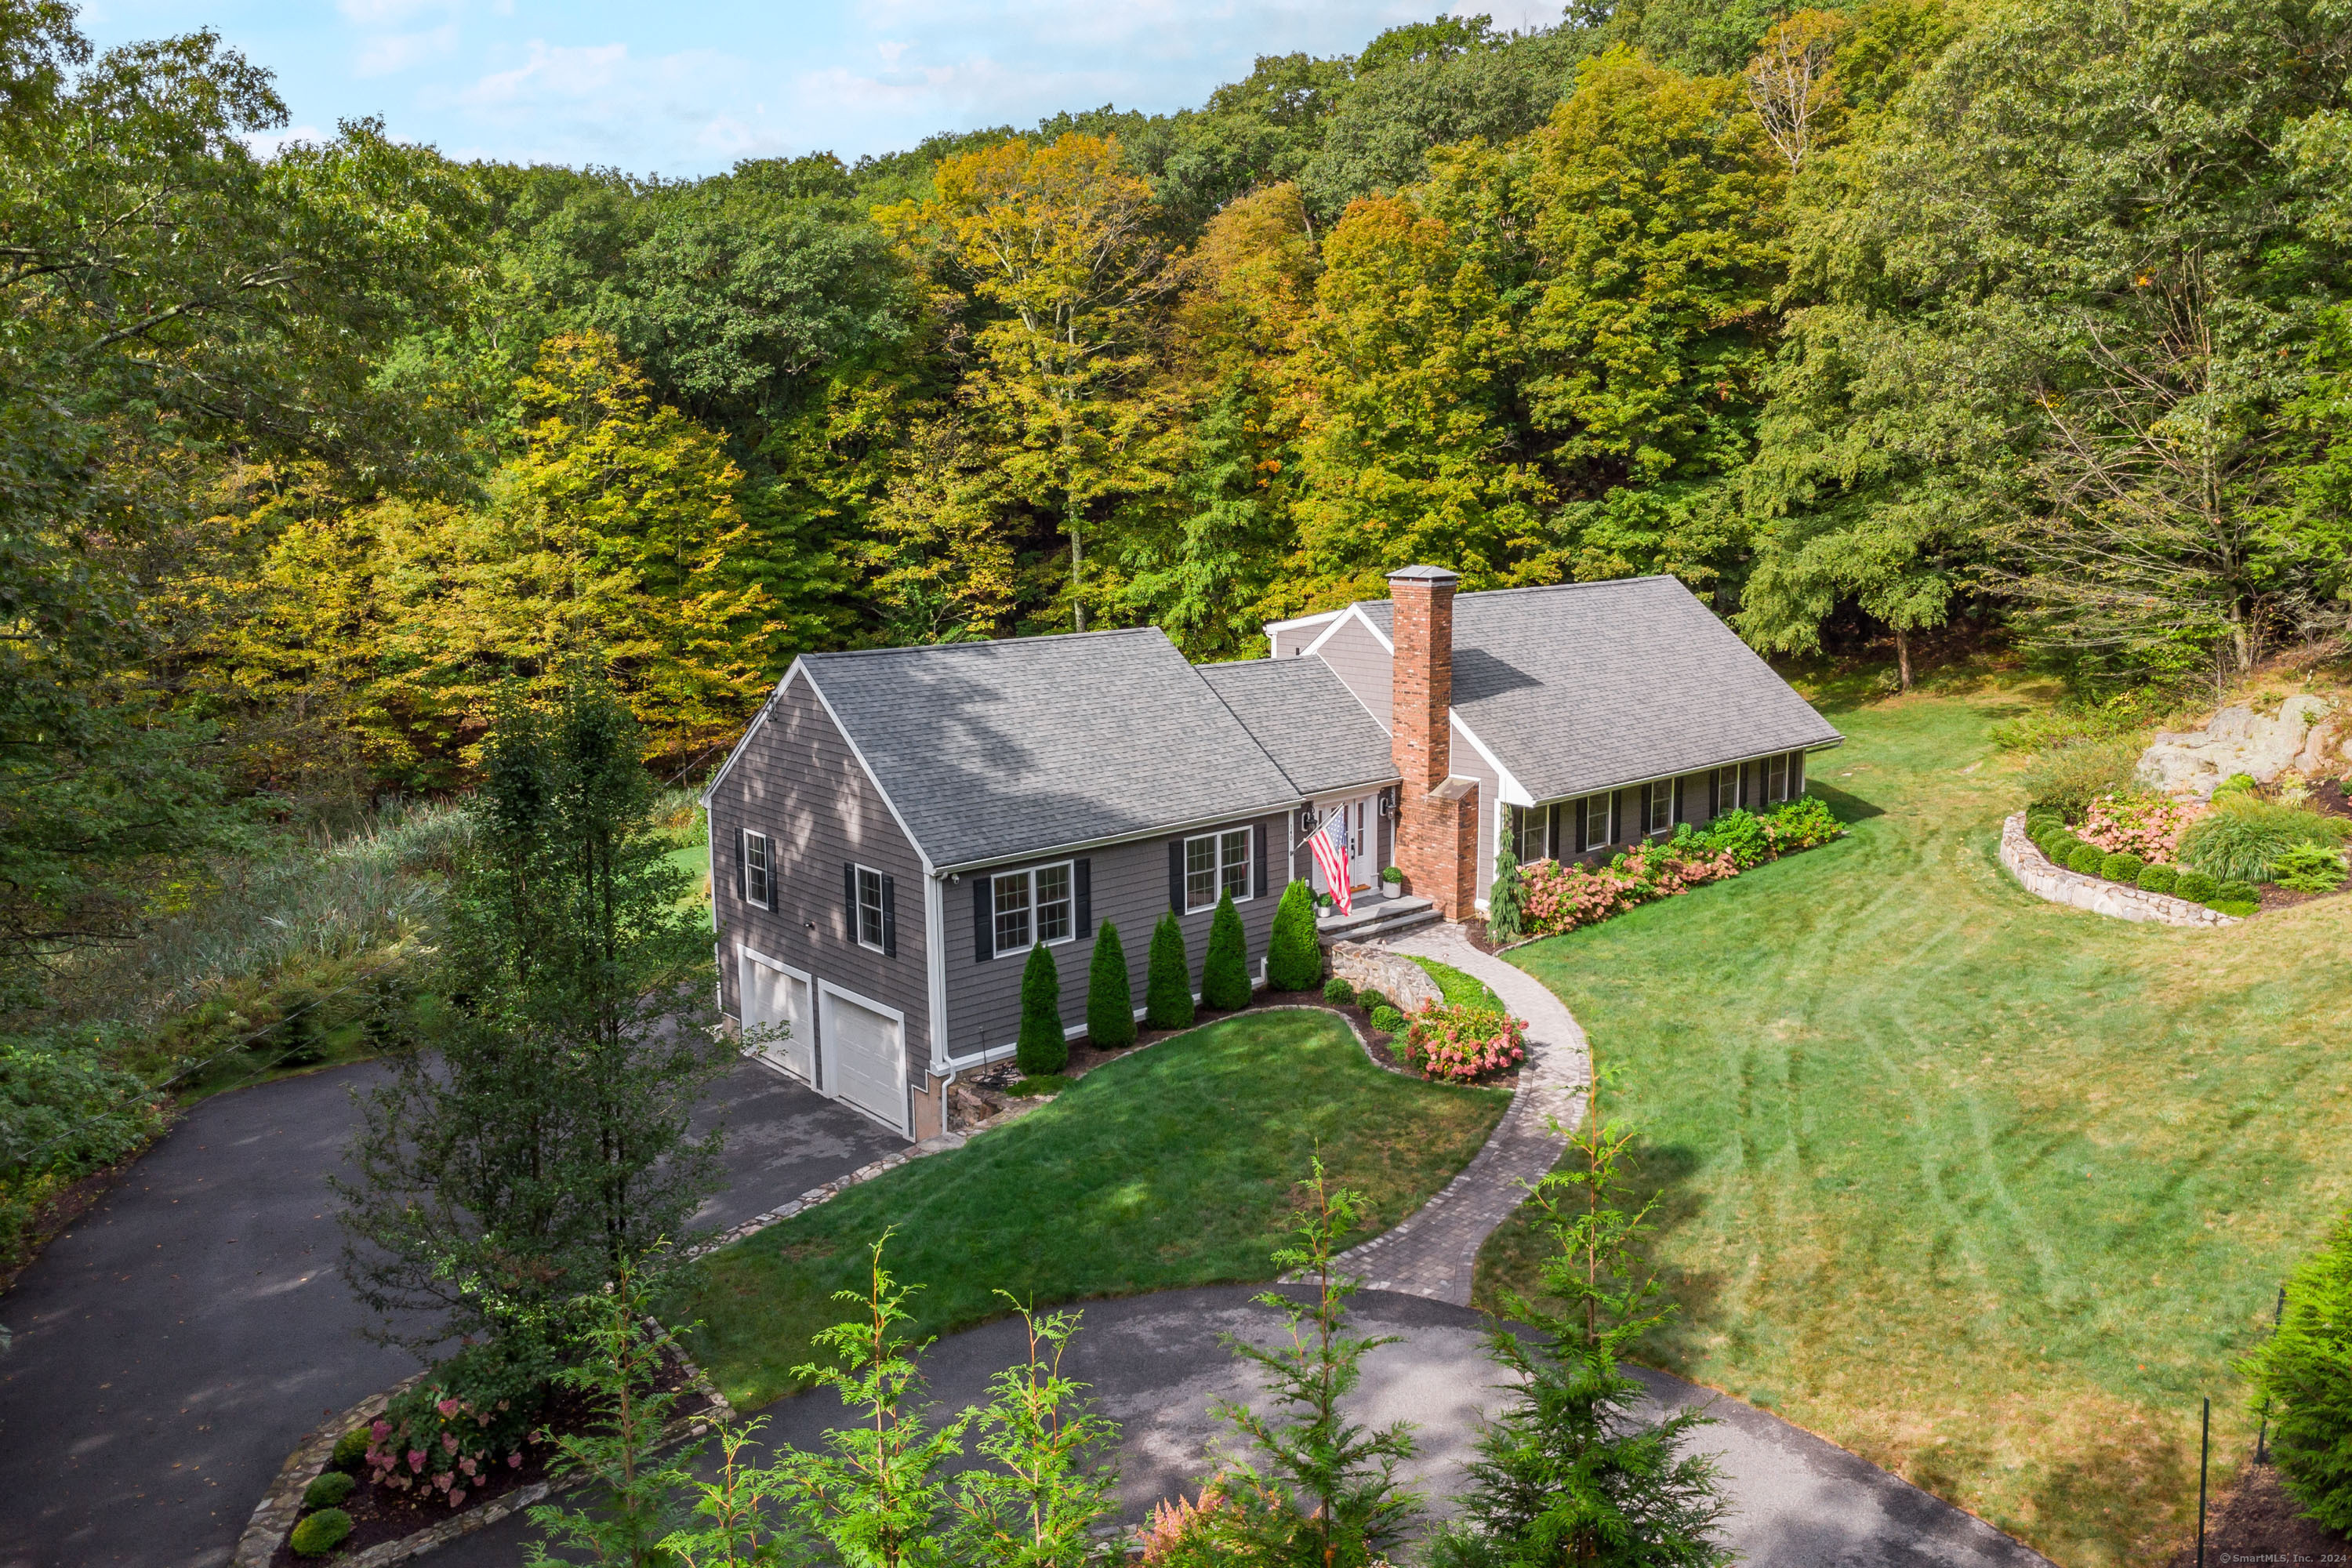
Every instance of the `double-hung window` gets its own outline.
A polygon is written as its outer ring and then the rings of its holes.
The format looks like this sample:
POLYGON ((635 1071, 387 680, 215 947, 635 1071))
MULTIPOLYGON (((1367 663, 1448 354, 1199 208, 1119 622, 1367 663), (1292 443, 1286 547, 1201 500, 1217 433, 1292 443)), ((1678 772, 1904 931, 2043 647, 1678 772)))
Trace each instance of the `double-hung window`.
POLYGON ((1787 798, 1788 761, 1785 753, 1771 757, 1766 764, 1766 801, 1776 803, 1787 798))
POLYGON ((994 952, 1000 955, 1023 953, 1034 942, 1054 945, 1072 940, 1076 934, 1073 864, 1064 862, 1021 871, 996 874, 992 879, 994 952))
POLYGON ((745 900, 759 907, 773 909, 772 870, 768 835, 744 830, 741 835, 742 889, 745 900))
POLYGON ((882 873, 877 870, 860 866, 855 868, 856 898, 856 940, 860 945, 878 952, 886 949, 886 931, 882 873))
POLYGON ((1738 783, 1740 770, 1737 768, 1724 768, 1717 771, 1715 777, 1713 809, 1711 815, 1719 816, 1737 808, 1738 783))
POLYGON ((1611 796, 1606 793, 1588 797, 1584 803, 1583 819, 1585 823, 1583 850, 1588 852, 1602 848, 1610 845, 1610 818, 1611 796))
POLYGON ((1673 814, 1675 792, 1675 780, 1664 780, 1650 784, 1647 789, 1646 832, 1651 835, 1665 833, 1673 827, 1673 814))
POLYGON ((1515 856, 1523 866, 1544 858, 1549 854, 1549 807, 1510 807, 1513 813, 1513 848, 1515 856))
POLYGON ((1221 894, 1228 894, 1238 903, 1252 897, 1253 866, 1253 830, 1246 827, 1185 839, 1183 848, 1185 908, 1188 913, 1215 906, 1221 894))

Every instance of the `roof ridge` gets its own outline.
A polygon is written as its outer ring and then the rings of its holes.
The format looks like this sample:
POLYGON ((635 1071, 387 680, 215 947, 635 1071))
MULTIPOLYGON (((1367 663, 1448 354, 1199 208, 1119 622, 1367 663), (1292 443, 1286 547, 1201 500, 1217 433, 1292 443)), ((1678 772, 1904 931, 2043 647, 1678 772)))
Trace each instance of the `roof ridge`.
MULTIPOLYGON (((1567 589, 1596 589, 1620 587, 1633 584, 1664 581, 1680 581, 1669 574, 1649 574, 1632 577, 1517 585, 1514 587, 1480 590, 1455 594, 1455 603, 1473 598, 1498 597, 1512 595, 1552 592, 1567 589)), ((1351 601, 1351 607, 1392 605, 1393 599, 1351 601)))
POLYGON ((1143 626, 1104 628, 1084 632, 1041 634, 959 642, 894 645, 890 647, 810 651, 798 656, 802 661, 832 660, 903 654, 941 652, 1084 639, 1101 639, 1152 633, 1168 641, 1164 629, 1149 624, 1143 626))

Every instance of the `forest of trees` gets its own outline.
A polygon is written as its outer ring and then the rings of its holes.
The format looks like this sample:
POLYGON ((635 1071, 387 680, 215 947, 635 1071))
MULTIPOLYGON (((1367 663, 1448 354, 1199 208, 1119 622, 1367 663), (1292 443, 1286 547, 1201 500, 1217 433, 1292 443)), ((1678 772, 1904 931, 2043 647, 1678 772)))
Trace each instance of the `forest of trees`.
POLYGON ((449 161, 364 121, 262 159, 246 139, 287 122, 268 74, 208 34, 94 54, 61 0, 0 0, 0 971, 107 934, 168 889, 158 874, 251 801, 442 791, 464 783, 501 683, 555 684, 567 659, 604 659, 667 775, 713 754, 799 651, 1157 623, 1196 659, 1252 656, 1261 622, 1380 594, 1384 572, 1416 560, 1452 564, 1473 588, 1670 572, 1768 651, 1876 640, 1909 663, 1912 637, 1964 619, 2088 689, 2211 679, 2345 625, 2352 400, 2352 0, 1876 0, 1790 12, 1761 0, 1629 0, 1521 35, 1455 16, 1382 33, 1353 58, 1268 57, 1196 110, 1156 118, 1108 107, 862 159, 755 160, 700 181, 449 161))

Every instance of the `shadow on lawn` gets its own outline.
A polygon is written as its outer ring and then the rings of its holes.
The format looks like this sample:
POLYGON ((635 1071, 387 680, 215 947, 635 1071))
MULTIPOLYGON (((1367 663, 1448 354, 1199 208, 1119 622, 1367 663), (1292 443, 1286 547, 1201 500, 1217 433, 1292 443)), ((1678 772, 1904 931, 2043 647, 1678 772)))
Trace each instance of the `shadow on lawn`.
POLYGON ((1662 1241, 1697 1218, 1707 1202, 1691 1181, 1704 1162, 1699 1149, 1684 1143, 1657 1143, 1643 1140, 1634 1145, 1633 1157, 1627 1168, 1630 1198, 1634 1205, 1649 1204, 1653 1235, 1644 1251, 1669 1299, 1680 1308, 1668 1321, 1645 1338, 1640 1351, 1641 1358, 1669 1370, 1695 1365, 1703 1358, 1704 1347, 1723 1327, 1712 1310, 1721 1290, 1722 1276, 1716 1270, 1686 1268, 1661 1259, 1662 1241))
POLYGON ((1884 809, 1860 797, 1815 779, 1806 781, 1806 792, 1822 799, 1839 821, 1849 825, 1885 815, 1884 809))

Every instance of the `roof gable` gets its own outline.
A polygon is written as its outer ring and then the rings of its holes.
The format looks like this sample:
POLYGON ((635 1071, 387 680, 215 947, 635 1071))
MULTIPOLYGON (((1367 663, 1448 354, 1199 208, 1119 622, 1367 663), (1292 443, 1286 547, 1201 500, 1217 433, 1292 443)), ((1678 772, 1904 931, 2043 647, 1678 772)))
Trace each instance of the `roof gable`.
POLYGON ((1059 847, 1286 807, 1297 795, 1287 776, 1161 631, 1150 628, 803 657, 801 664, 925 856, 940 868, 1011 859, 1059 847))

